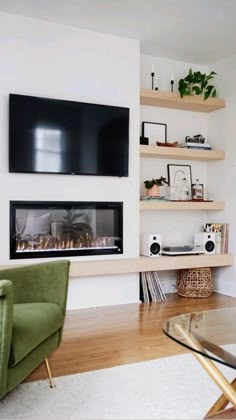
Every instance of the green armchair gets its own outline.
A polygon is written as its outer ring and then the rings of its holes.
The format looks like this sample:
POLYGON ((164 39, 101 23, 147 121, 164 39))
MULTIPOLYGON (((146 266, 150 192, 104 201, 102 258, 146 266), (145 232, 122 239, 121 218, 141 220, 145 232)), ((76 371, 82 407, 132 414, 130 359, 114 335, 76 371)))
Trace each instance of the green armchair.
POLYGON ((69 271, 70 261, 57 261, 1 270, 0 271, 0 399, 22 381, 38 366, 45 360, 50 379, 50 369, 48 363, 47 358, 60 344, 65 315, 68 285, 69 271))

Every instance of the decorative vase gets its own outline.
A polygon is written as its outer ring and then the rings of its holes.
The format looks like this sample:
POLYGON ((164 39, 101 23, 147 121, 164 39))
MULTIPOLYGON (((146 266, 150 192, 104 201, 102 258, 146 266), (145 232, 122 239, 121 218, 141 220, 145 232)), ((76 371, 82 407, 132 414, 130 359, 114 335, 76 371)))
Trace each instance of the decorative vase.
POLYGON ((146 196, 150 196, 159 197, 160 195, 160 187, 157 185, 153 185, 153 187, 148 189, 146 189, 146 196))

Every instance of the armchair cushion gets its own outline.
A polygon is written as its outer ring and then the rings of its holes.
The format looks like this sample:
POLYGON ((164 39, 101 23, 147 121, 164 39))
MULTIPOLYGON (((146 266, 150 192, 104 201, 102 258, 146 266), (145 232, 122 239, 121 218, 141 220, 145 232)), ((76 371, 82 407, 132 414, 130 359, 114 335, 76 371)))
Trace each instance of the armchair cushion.
POLYGON ((37 303, 27 303, 15 304, 14 307, 13 323, 12 336, 11 349, 9 361, 9 367, 13 367, 44 341, 52 335, 63 326, 64 316, 63 312, 59 305, 52 303, 37 303))

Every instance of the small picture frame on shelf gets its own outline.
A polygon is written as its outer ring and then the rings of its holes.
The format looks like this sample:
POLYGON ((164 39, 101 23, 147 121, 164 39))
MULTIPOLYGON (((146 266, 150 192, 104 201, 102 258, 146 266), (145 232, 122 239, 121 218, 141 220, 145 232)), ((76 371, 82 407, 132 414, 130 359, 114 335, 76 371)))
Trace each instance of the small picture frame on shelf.
POLYGON ((156 142, 167 142, 167 124, 163 123, 149 122, 144 121, 143 123, 142 121, 142 135, 143 137, 147 137, 149 140, 149 145, 156 145, 156 142))
POLYGON ((178 201, 187 201, 192 200, 192 180, 191 165, 169 164, 167 165, 168 177, 168 183, 170 187, 170 196, 171 200, 178 201))

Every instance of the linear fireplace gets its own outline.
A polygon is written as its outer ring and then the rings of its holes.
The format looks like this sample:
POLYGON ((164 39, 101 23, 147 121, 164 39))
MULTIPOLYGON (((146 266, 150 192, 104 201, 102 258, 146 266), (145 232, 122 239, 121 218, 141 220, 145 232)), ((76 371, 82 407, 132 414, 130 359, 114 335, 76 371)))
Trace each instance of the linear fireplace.
POLYGON ((92 255, 120 254, 123 253, 123 203, 119 202, 48 202, 10 201, 10 259, 77 256, 92 255))

